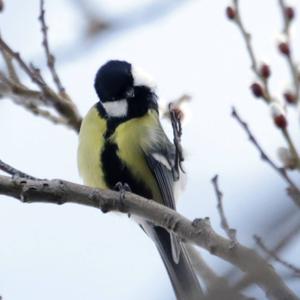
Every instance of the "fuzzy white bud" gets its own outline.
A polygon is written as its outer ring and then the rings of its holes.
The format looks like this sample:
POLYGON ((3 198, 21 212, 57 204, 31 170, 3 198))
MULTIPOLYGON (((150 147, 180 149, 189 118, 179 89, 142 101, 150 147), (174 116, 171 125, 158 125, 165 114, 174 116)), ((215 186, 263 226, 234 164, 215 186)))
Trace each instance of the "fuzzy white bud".
MULTIPOLYGON (((191 97, 188 95, 183 95, 178 99, 173 102, 172 101, 173 107, 177 113, 179 113, 180 120, 182 125, 186 125, 191 118, 190 101, 191 97)), ((169 109, 170 102, 166 102, 164 98, 162 101, 160 97, 160 102, 159 109, 160 113, 163 117, 168 119, 170 118, 169 109)))
POLYGON ((280 102, 274 101, 270 104, 270 108, 271 116, 274 118, 280 116, 285 116, 285 111, 283 106, 280 102))
POLYGON ((296 167, 297 160, 294 158, 289 149, 288 149, 284 147, 280 147, 279 149, 278 147, 277 154, 280 161, 281 161, 285 168, 291 169, 295 169, 296 167))
POLYGON ((270 105, 270 107, 271 115, 276 126, 282 130, 285 130, 288 124, 287 120, 285 116, 285 110, 282 104, 276 101, 273 101, 270 105))
POLYGON ((286 42, 287 42, 287 36, 281 32, 277 32, 275 35, 275 40, 277 43, 286 42))

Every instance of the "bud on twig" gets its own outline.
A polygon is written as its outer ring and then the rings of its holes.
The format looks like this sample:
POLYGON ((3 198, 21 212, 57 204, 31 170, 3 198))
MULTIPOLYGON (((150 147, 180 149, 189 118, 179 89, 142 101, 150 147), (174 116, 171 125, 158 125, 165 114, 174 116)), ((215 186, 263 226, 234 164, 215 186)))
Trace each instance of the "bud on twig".
POLYGON ((290 21, 294 19, 295 15, 295 11, 293 7, 289 6, 285 7, 285 14, 286 18, 290 21))
POLYGON ((283 164, 285 168, 291 169, 295 169, 297 166, 297 160, 291 153, 289 149, 282 147, 280 147, 277 152, 278 156, 280 160, 283 164))
POLYGON ((184 114, 182 110, 178 107, 173 107, 172 110, 174 113, 176 118, 180 120, 181 121, 183 120, 184 116, 184 114))
POLYGON ((260 70, 259 71, 261 76, 266 79, 270 77, 271 73, 269 65, 268 65, 264 63, 260 66, 260 70))
POLYGON ((236 15, 236 11, 233 7, 229 6, 226 8, 226 16, 229 17, 227 18, 231 20, 235 19, 236 15))
POLYGON ((278 44, 278 48, 280 52, 284 55, 289 56, 290 54, 290 48, 287 42, 281 42, 278 44))
POLYGON ((263 88, 260 83, 254 82, 250 87, 251 90, 255 97, 259 98, 263 96, 263 88))
POLYGON ((271 114, 275 124, 278 128, 285 129, 287 126, 287 120, 285 114, 285 112, 281 104, 277 102, 272 102, 270 106, 271 114))
POLYGON ((186 121, 190 115, 188 104, 191 100, 192 99, 190 95, 184 94, 182 96, 177 99, 173 101, 168 103, 167 107, 164 107, 164 105, 160 105, 160 109, 163 117, 169 119, 171 119, 170 109, 174 114, 176 118, 182 122, 182 124, 186 121), (171 104, 171 109, 170 107, 171 104))
POLYGON ((281 115, 274 117, 274 121, 275 125, 279 128, 284 129, 287 127, 287 121, 285 116, 284 115, 281 115))
POLYGON ((290 91, 285 91, 283 95, 287 103, 291 104, 295 104, 297 99, 296 100, 296 95, 290 91))

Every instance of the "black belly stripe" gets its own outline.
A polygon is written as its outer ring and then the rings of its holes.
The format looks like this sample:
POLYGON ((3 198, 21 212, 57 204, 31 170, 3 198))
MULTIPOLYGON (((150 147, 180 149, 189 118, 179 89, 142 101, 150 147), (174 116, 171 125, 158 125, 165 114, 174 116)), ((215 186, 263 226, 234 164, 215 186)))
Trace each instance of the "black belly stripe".
POLYGON ((128 184, 132 192, 144 197, 152 199, 153 196, 149 188, 142 182, 133 176, 129 169, 124 165, 120 159, 117 154, 118 146, 108 140, 106 140, 103 151, 101 155, 102 167, 104 172, 104 178, 107 185, 111 189, 119 182, 128 184))
POLYGON ((137 179, 128 168, 121 160, 117 154, 118 146, 109 139, 114 132, 117 126, 131 118, 128 116, 124 118, 109 118, 100 102, 98 102, 96 107, 101 117, 105 118, 107 121, 107 129, 103 136, 105 140, 102 153, 101 152, 100 157, 102 164, 104 179, 106 184, 109 188, 113 189, 115 185, 119 182, 128 184, 132 192, 144 197, 152 199, 153 197, 151 190, 140 180, 137 179))

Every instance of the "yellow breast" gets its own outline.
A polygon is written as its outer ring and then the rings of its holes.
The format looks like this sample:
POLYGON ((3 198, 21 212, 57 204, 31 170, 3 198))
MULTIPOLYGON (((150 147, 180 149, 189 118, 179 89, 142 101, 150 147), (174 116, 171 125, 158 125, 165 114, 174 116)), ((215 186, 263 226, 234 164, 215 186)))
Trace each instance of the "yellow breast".
POLYGON ((154 141, 155 143, 155 130, 157 127, 158 121, 158 117, 155 111, 150 110, 145 116, 132 119, 121 124, 117 127, 111 138, 118 146, 118 155, 121 160, 125 164, 135 177, 145 183, 150 189, 154 197, 158 201, 160 201, 161 195, 155 179, 145 159, 145 152, 146 154, 154 141))
MULTIPOLYGON (((119 124, 109 139, 118 146, 117 156, 121 159, 122 163, 126 165, 134 177, 143 182, 149 187, 156 201, 160 201, 161 195, 155 179, 147 164, 144 154, 150 148, 151 143, 155 142, 155 129, 158 123, 158 117, 155 111, 149 111, 146 115, 140 118, 135 118, 119 124)), ((107 121, 99 115, 96 107, 92 107, 84 119, 82 123, 79 136, 78 159, 78 165, 79 171, 84 183, 89 186, 104 189, 109 188, 105 182, 102 166, 101 156, 105 143, 104 135, 107 129, 107 121)))
POLYGON ((82 177, 84 184, 88 185, 88 186, 106 189, 107 187, 104 180, 100 156, 105 141, 103 135, 106 131, 106 120, 100 117, 96 107, 92 107, 83 120, 82 123, 79 136, 78 159, 78 167, 81 178, 82 177))

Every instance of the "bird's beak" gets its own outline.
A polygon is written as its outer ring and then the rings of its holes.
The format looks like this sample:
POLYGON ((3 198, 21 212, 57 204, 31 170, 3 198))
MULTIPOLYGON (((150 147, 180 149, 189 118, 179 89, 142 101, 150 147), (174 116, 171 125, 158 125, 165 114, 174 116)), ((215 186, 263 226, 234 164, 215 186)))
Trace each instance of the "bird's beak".
POLYGON ((132 98, 136 95, 135 94, 133 86, 132 88, 130 88, 126 91, 125 96, 127 98, 132 98))

